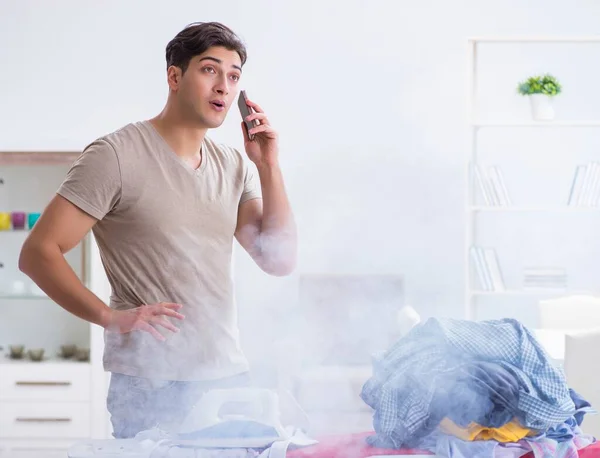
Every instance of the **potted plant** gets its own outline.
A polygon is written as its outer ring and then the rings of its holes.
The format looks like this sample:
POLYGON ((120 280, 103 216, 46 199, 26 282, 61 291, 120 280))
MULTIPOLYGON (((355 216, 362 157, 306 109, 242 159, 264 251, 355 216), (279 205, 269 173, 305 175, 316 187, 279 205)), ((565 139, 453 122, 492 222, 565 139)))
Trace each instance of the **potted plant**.
POLYGON ((533 76, 524 81, 519 84, 517 89, 519 94, 529 97, 531 106, 532 117, 536 120, 545 121, 554 119, 554 110, 552 104, 553 98, 562 92, 562 86, 555 77, 549 74, 533 76))

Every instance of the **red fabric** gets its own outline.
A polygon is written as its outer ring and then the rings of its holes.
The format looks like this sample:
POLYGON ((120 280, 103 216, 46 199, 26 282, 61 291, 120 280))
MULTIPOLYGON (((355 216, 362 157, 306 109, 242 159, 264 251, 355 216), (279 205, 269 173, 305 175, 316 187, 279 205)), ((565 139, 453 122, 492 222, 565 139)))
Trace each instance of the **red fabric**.
MULTIPOLYGON (((400 450, 382 449, 369 446, 365 440, 366 437, 373 434, 373 432, 367 432, 347 435, 333 436, 319 439, 319 444, 311 446, 287 451, 287 458, 367 458, 374 455, 405 455, 426 454, 431 455, 431 453, 426 451, 412 450, 400 450)), ((580 458, 600 458, 600 443, 595 443, 584 449, 580 450, 579 454, 580 458)), ((533 458, 533 453, 529 453, 522 458, 533 458)))

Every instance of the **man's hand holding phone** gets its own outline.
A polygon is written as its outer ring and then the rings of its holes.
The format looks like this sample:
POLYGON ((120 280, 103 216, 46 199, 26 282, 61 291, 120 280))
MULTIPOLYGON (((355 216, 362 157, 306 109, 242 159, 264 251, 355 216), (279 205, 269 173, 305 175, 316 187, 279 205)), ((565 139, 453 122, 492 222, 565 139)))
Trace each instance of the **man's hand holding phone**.
POLYGON ((266 115, 260 106, 248 99, 245 91, 240 91, 238 102, 243 121, 241 125, 244 136, 244 144, 247 155, 258 167, 276 165, 278 160, 278 136, 276 131, 272 128, 266 115))

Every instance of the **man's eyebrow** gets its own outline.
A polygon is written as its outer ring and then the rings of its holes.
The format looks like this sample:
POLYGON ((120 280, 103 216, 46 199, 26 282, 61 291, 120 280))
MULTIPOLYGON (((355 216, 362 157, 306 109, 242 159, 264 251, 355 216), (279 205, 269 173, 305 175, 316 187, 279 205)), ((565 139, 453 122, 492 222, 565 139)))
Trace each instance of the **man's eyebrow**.
MULTIPOLYGON (((222 60, 211 56, 206 56, 199 59, 199 63, 200 62, 204 60, 210 60, 216 62, 216 63, 221 64, 223 63, 222 60)), ((236 65, 232 65, 232 67, 240 71, 241 73, 242 69, 242 68, 236 65)))

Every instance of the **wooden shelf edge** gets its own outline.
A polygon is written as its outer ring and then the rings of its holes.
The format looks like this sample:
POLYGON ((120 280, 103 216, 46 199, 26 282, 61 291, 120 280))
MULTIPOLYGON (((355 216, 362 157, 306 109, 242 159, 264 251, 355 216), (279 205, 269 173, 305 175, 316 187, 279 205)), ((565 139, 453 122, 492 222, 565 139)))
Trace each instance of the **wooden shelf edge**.
POLYGON ((570 36, 566 35, 560 36, 537 36, 515 35, 513 36, 475 36, 467 37, 467 42, 477 42, 481 43, 485 42, 500 43, 576 43, 596 43, 600 42, 600 35, 578 36, 570 36))
POLYGON ((12 359, 7 357, 4 361, 0 359, 0 366, 5 365, 9 365, 13 366, 17 365, 21 366, 42 365, 79 365, 83 366, 87 365, 91 365, 91 361, 80 361, 72 359, 68 359, 48 358, 41 361, 32 361, 25 357, 22 359, 12 359))
POLYGON ((39 151, 0 151, 0 165, 71 165, 79 156, 82 153, 78 151, 49 151, 45 152, 39 151))

